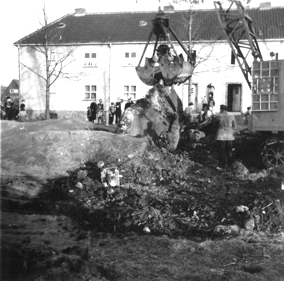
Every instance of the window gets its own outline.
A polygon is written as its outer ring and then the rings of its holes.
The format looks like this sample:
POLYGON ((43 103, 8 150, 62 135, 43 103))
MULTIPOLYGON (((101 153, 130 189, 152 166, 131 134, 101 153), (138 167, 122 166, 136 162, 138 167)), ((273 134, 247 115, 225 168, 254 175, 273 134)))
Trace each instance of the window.
POLYGON ((235 61, 236 59, 234 55, 233 51, 231 51, 231 64, 234 65, 235 65, 235 61))
POLYGON ((96 86, 94 85, 85 85, 85 99, 96 99, 96 86))
POLYGON ((252 111, 278 111, 278 104, 279 82, 279 66, 277 61, 265 61, 261 62, 255 61, 253 63, 252 80, 252 111))
POLYGON ((96 57, 96 53, 85 53, 84 56, 85 60, 84 58, 84 66, 87 67, 96 67, 97 65, 96 57))
POLYGON ((124 65, 127 66, 135 66, 137 62, 136 61, 136 52, 125 52, 125 58, 124 65))
POLYGON ((130 96, 134 101, 136 98, 136 86, 132 85, 130 86, 124 86, 124 99, 128 99, 130 96))

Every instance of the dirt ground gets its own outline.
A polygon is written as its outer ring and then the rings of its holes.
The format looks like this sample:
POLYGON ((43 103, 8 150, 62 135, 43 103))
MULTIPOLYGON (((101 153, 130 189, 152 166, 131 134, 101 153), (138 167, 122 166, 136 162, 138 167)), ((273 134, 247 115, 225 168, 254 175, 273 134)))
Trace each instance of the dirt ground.
POLYGON ((95 125, 91 123, 66 119, 24 123, 1 121, 1 280, 156 280, 284 280, 284 193, 280 188, 284 169, 264 169, 258 156, 257 136, 246 133, 238 135, 234 145, 236 163, 230 171, 217 171, 217 156, 214 145, 210 140, 199 144, 195 149, 182 142, 175 154, 158 148, 147 138, 136 138, 113 134, 115 128, 95 125), (122 176, 120 187, 104 186, 100 181, 100 170, 97 166, 98 161, 104 161, 107 167, 116 167, 122 176))

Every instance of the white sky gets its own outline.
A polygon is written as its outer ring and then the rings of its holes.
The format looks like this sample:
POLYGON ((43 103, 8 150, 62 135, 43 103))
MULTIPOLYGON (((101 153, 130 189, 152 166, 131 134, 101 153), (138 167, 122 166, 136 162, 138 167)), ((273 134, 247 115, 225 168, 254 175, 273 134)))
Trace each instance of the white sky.
MULTIPOLYGON (((169 5, 170 0, 94 0, 2 0, 0 3, 0 27, 1 33, 0 72, 0 85, 8 86, 12 79, 18 79, 18 55, 17 48, 12 44, 41 27, 40 22, 42 22, 42 9, 45 1, 45 3, 49 23, 69 13, 74 13, 76 8, 85 8, 87 13, 100 12, 131 11, 157 11, 159 6, 169 5)), ((251 0, 250 7, 257 7, 262 2, 272 2, 272 7, 279 6, 284 6, 284 0, 251 0)), ((198 7, 202 8, 214 9, 214 5, 212 0, 204 0, 204 3, 198 7)), ((182 8, 174 5, 176 10, 182 8)))

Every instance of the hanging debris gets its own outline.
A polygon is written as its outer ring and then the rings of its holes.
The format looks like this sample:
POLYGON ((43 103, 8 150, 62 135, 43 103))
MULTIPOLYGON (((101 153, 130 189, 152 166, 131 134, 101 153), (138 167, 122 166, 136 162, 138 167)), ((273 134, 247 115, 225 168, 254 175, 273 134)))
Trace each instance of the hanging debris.
POLYGON ((159 83, 152 87, 148 92, 145 98, 138 100, 135 105, 125 111, 118 125, 116 132, 122 134, 129 134, 133 136, 147 136, 151 137, 155 144, 160 147, 163 147, 171 151, 175 150, 178 144, 180 136, 180 132, 183 120, 183 114, 182 103, 173 87, 165 87, 159 83))

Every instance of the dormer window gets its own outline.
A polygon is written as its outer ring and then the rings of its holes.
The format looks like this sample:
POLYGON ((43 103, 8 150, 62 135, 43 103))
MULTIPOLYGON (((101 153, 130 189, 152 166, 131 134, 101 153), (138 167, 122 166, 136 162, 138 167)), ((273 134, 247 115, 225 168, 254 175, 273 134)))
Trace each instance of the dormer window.
POLYGON ((142 21, 139 22, 139 26, 142 27, 143 26, 147 26, 147 22, 142 20, 142 21))
POLYGON ((63 28, 66 27, 66 24, 62 22, 60 23, 59 23, 57 27, 59 28, 63 28))

